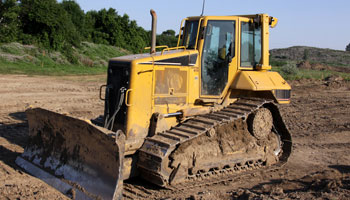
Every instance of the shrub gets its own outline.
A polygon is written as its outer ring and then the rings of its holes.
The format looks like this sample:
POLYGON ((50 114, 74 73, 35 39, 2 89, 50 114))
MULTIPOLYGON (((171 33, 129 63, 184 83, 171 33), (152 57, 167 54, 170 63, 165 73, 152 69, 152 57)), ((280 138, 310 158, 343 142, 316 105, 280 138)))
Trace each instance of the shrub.
POLYGON ((282 61, 270 59, 270 65, 273 66, 280 67, 287 64, 287 62, 286 61, 282 61))
POLYGON ((281 72, 286 75, 296 75, 298 73, 298 69, 295 63, 289 62, 286 63, 286 64, 281 67, 281 72))
POLYGON ((74 51, 72 46, 67 45, 66 44, 63 48, 62 52, 63 54, 71 64, 78 64, 79 62, 79 60, 76 55, 74 51))

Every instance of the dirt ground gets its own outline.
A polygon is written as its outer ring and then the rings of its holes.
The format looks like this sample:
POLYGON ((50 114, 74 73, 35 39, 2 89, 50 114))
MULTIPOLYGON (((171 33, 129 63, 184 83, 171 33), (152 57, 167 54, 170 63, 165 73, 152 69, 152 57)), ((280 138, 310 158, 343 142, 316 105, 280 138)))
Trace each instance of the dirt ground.
MULTIPOLYGON (((282 168, 277 170, 259 171, 230 180, 208 185, 195 186, 185 190, 174 191, 161 188, 136 178, 126 181, 124 188, 124 197, 134 199, 274 199, 350 199, 350 83, 343 81, 328 82, 303 80, 291 82, 293 89, 291 105, 281 106, 281 111, 285 121, 293 137, 293 152, 287 164, 282 168)), ((0 199, 67 199, 65 196, 38 179, 26 173, 15 164, 15 158, 22 152, 27 140, 28 127, 24 111, 29 106, 45 108, 56 111, 70 114, 78 117, 93 118, 103 113, 103 101, 99 100, 98 94, 100 85, 104 84, 104 76, 82 77, 47 77, 16 75, 0 75, 0 199)))

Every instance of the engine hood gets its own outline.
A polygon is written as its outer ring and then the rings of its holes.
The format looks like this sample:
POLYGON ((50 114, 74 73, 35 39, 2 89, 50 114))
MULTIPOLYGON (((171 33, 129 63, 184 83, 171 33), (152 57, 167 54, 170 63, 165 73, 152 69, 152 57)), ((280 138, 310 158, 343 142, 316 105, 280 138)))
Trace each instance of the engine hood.
POLYGON ((114 58, 113 57, 110 61, 132 62, 136 64, 147 65, 166 65, 187 66, 193 66, 195 65, 198 58, 198 51, 196 50, 188 50, 179 49, 175 50, 172 50, 168 51, 158 52, 154 54, 145 53, 141 54, 128 55, 114 58))

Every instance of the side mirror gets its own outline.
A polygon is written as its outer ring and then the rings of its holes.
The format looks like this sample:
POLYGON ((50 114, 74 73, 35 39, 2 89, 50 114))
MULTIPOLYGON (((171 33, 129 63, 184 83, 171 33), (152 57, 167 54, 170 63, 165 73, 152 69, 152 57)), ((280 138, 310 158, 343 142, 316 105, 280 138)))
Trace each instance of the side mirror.
POLYGON ((278 21, 278 19, 274 17, 270 17, 269 20, 269 24, 271 28, 273 28, 277 25, 278 21))

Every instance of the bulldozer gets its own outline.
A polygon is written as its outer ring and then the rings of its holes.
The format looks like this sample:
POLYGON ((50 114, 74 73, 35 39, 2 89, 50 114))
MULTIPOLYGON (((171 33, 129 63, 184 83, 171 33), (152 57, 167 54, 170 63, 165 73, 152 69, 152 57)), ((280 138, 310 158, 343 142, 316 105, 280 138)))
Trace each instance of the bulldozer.
POLYGON ((123 181, 137 176, 162 187, 167 187, 188 184, 194 184, 202 178, 257 169, 271 166, 282 165, 287 161, 292 149, 292 139, 279 111, 279 104, 289 104, 291 96, 291 87, 278 72, 273 72, 269 63, 269 30, 277 25, 277 18, 264 14, 229 16, 197 16, 185 18, 181 23, 177 47, 156 47, 156 28, 157 14, 151 9, 152 21, 152 36, 150 52, 123 56, 110 59, 107 72, 107 84, 100 87, 100 97, 104 102, 104 114, 93 120, 82 119, 40 108, 30 108, 26 110, 29 126, 29 141, 23 153, 15 161, 20 167, 56 188, 64 194, 75 199, 121 199, 123 190, 123 181))

